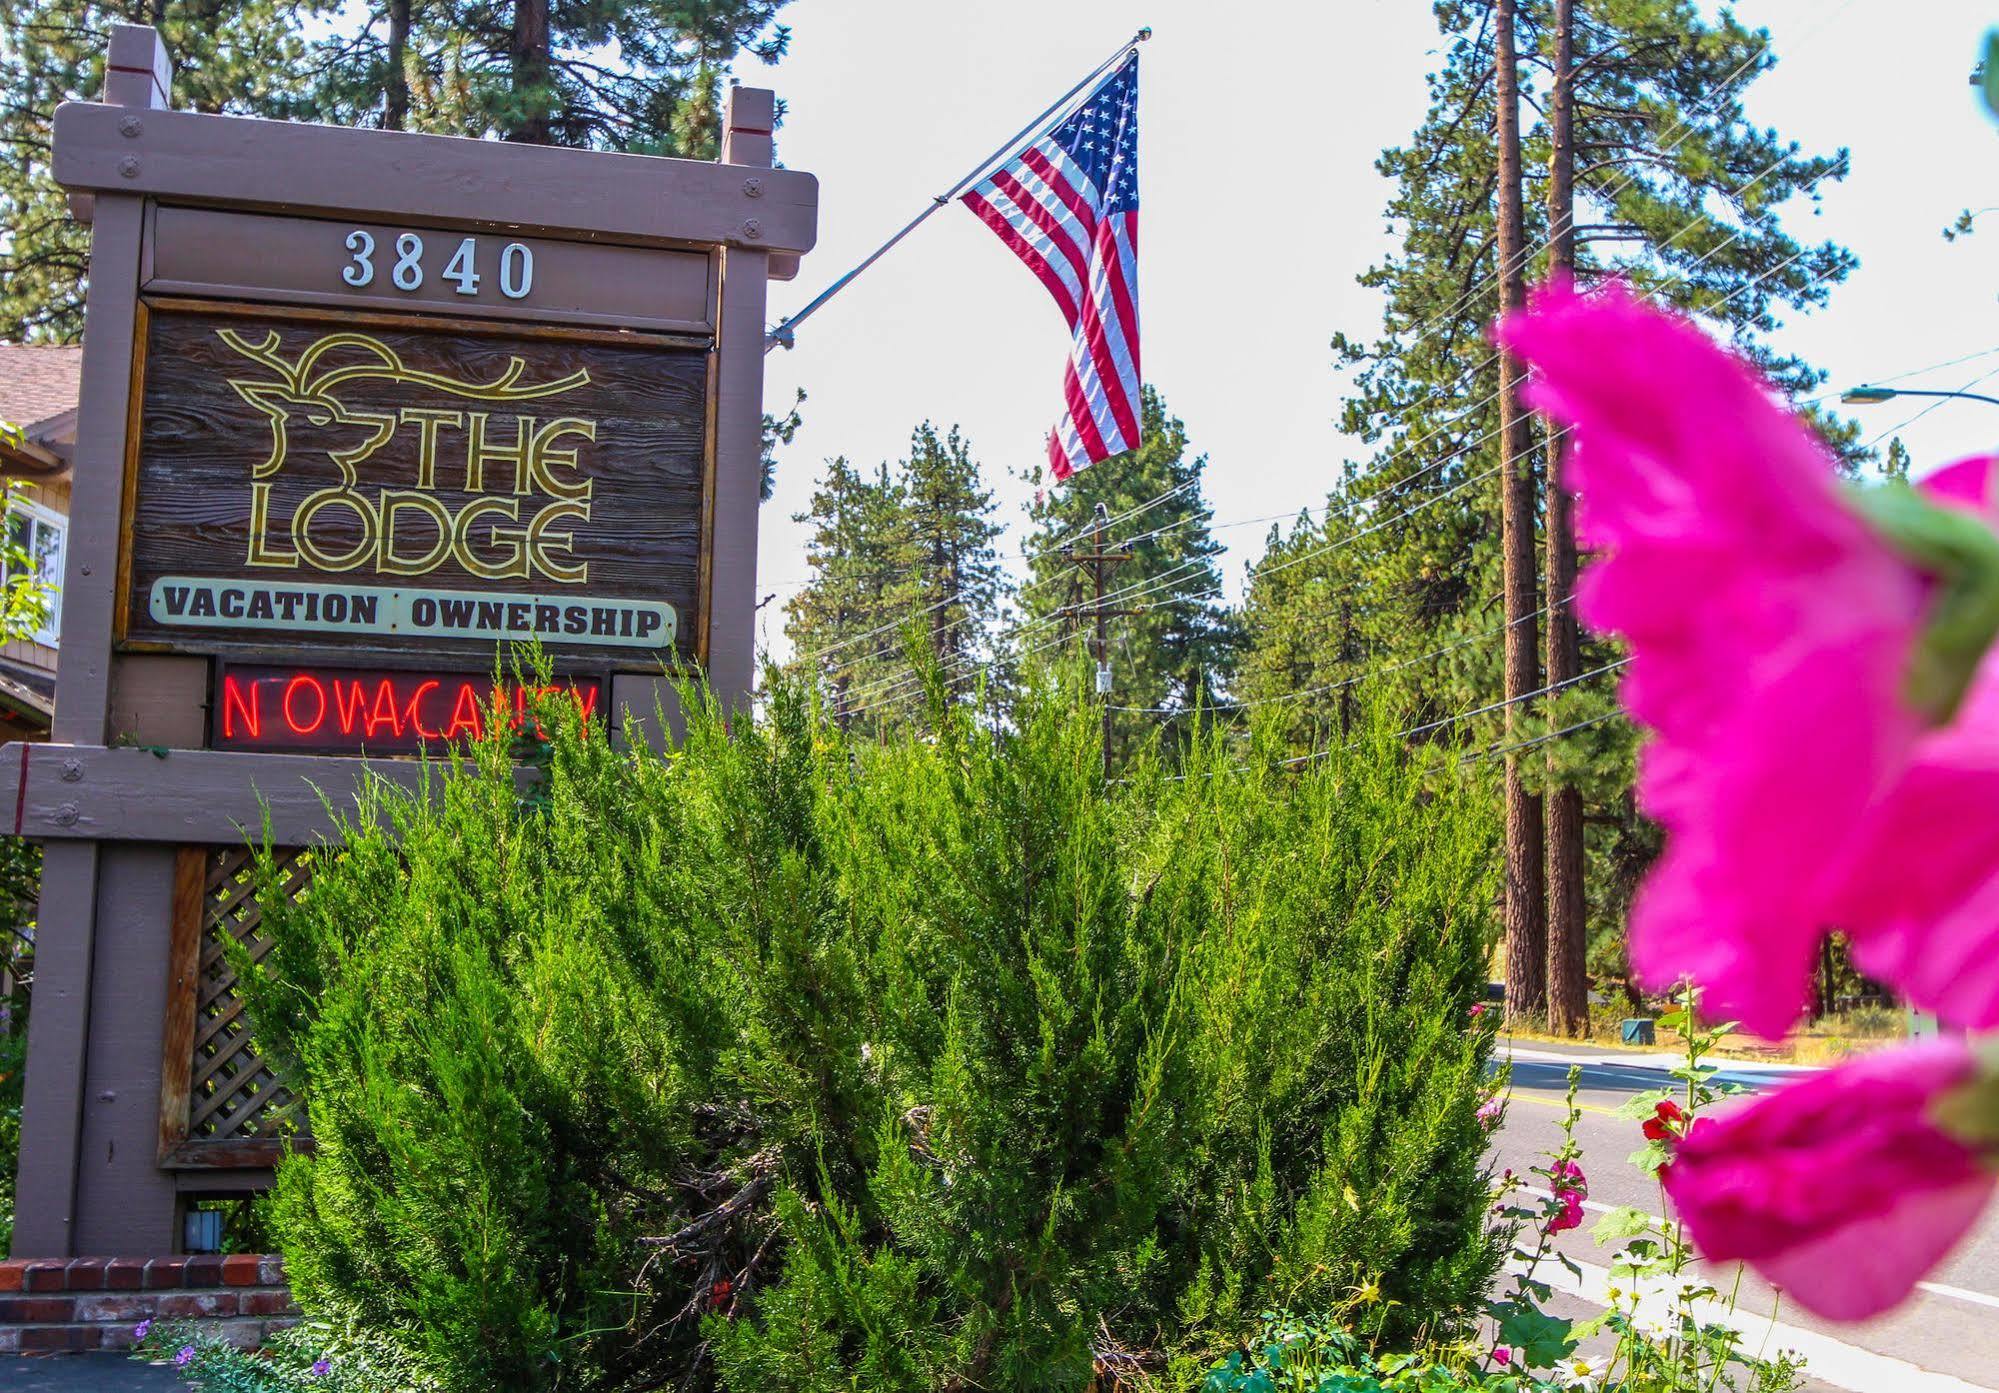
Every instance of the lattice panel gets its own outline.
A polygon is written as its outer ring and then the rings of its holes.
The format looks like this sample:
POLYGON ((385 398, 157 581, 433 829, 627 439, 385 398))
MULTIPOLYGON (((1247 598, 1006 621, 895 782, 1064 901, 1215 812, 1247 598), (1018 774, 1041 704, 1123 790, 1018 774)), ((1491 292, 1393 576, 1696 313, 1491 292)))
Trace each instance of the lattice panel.
MULTIPOLYGON (((257 962, 269 951, 270 941, 259 932, 261 910, 257 900, 252 854, 247 848, 222 848, 209 854, 203 891, 186 1136, 189 1141, 221 1141, 275 1136, 298 1102, 285 1083, 254 1049, 236 976, 225 954, 225 943, 243 944, 257 962)), ((311 877, 310 852, 304 848, 278 851, 282 890, 289 896, 296 896, 311 877)))

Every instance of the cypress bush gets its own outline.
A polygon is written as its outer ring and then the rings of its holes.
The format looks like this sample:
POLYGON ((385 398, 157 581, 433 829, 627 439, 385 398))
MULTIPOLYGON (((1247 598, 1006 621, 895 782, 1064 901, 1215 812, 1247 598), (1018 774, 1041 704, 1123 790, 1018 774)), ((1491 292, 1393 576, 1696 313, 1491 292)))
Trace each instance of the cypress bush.
POLYGON ((1490 1034, 1470 1027, 1492 932, 1495 817, 1476 770, 1424 775, 1382 725, 1320 764, 1286 768, 1263 742, 1208 741, 1168 776, 1144 755, 1122 781, 1106 782, 1081 687, 1049 679, 995 733, 936 698, 928 736, 854 746, 782 684, 757 722, 725 723, 692 691, 687 735, 669 752, 624 751, 552 710, 532 792, 519 791, 507 737, 494 734, 412 796, 376 786, 295 902, 265 896, 272 953, 244 972, 259 1041, 303 1087, 315 1147, 285 1159, 267 1208, 301 1303, 386 1330, 447 1388, 878 1390, 1188 1387, 1268 1309, 1368 1309, 1379 1339, 1448 1338, 1466 1327, 1497 1264, 1477 1120, 1490 1034))

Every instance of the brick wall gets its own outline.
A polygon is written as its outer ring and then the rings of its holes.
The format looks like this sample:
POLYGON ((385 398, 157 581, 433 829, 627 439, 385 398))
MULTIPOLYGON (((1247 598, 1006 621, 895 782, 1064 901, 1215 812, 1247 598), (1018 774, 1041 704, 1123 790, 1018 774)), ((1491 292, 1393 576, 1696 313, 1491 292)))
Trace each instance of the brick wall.
POLYGON ((200 1318, 243 1347, 257 1346, 268 1332, 291 1324, 297 1313, 284 1282, 281 1257, 250 1255, 201 1255, 141 1258, 18 1259, 0 1262, 0 1353, 37 1353, 129 1348, 135 1326, 146 1319, 200 1318))

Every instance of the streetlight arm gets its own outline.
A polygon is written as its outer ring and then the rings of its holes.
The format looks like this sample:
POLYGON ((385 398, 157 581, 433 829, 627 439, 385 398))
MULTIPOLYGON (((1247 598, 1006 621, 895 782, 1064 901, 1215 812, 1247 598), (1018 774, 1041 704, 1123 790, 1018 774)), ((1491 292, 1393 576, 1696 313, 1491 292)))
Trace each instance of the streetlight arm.
POLYGON ((1999 405, 1999 398, 1960 390, 1948 391, 1944 390, 1860 387, 1842 394, 1842 400, 1850 404, 1872 404, 1904 396, 1918 396, 1944 398, 1962 398, 1999 405))

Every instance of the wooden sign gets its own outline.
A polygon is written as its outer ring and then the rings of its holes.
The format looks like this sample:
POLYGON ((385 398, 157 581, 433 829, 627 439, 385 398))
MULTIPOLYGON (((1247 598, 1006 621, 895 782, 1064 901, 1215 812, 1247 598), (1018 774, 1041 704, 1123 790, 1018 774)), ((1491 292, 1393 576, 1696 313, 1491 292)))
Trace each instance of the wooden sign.
POLYGON ((675 655, 699 660, 707 467, 708 356, 701 341, 642 335, 181 302, 153 301, 145 316, 142 408, 137 432, 122 591, 124 644, 199 653, 273 653, 405 660, 453 655, 484 668, 500 644, 537 641, 558 664, 655 670, 675 655))

